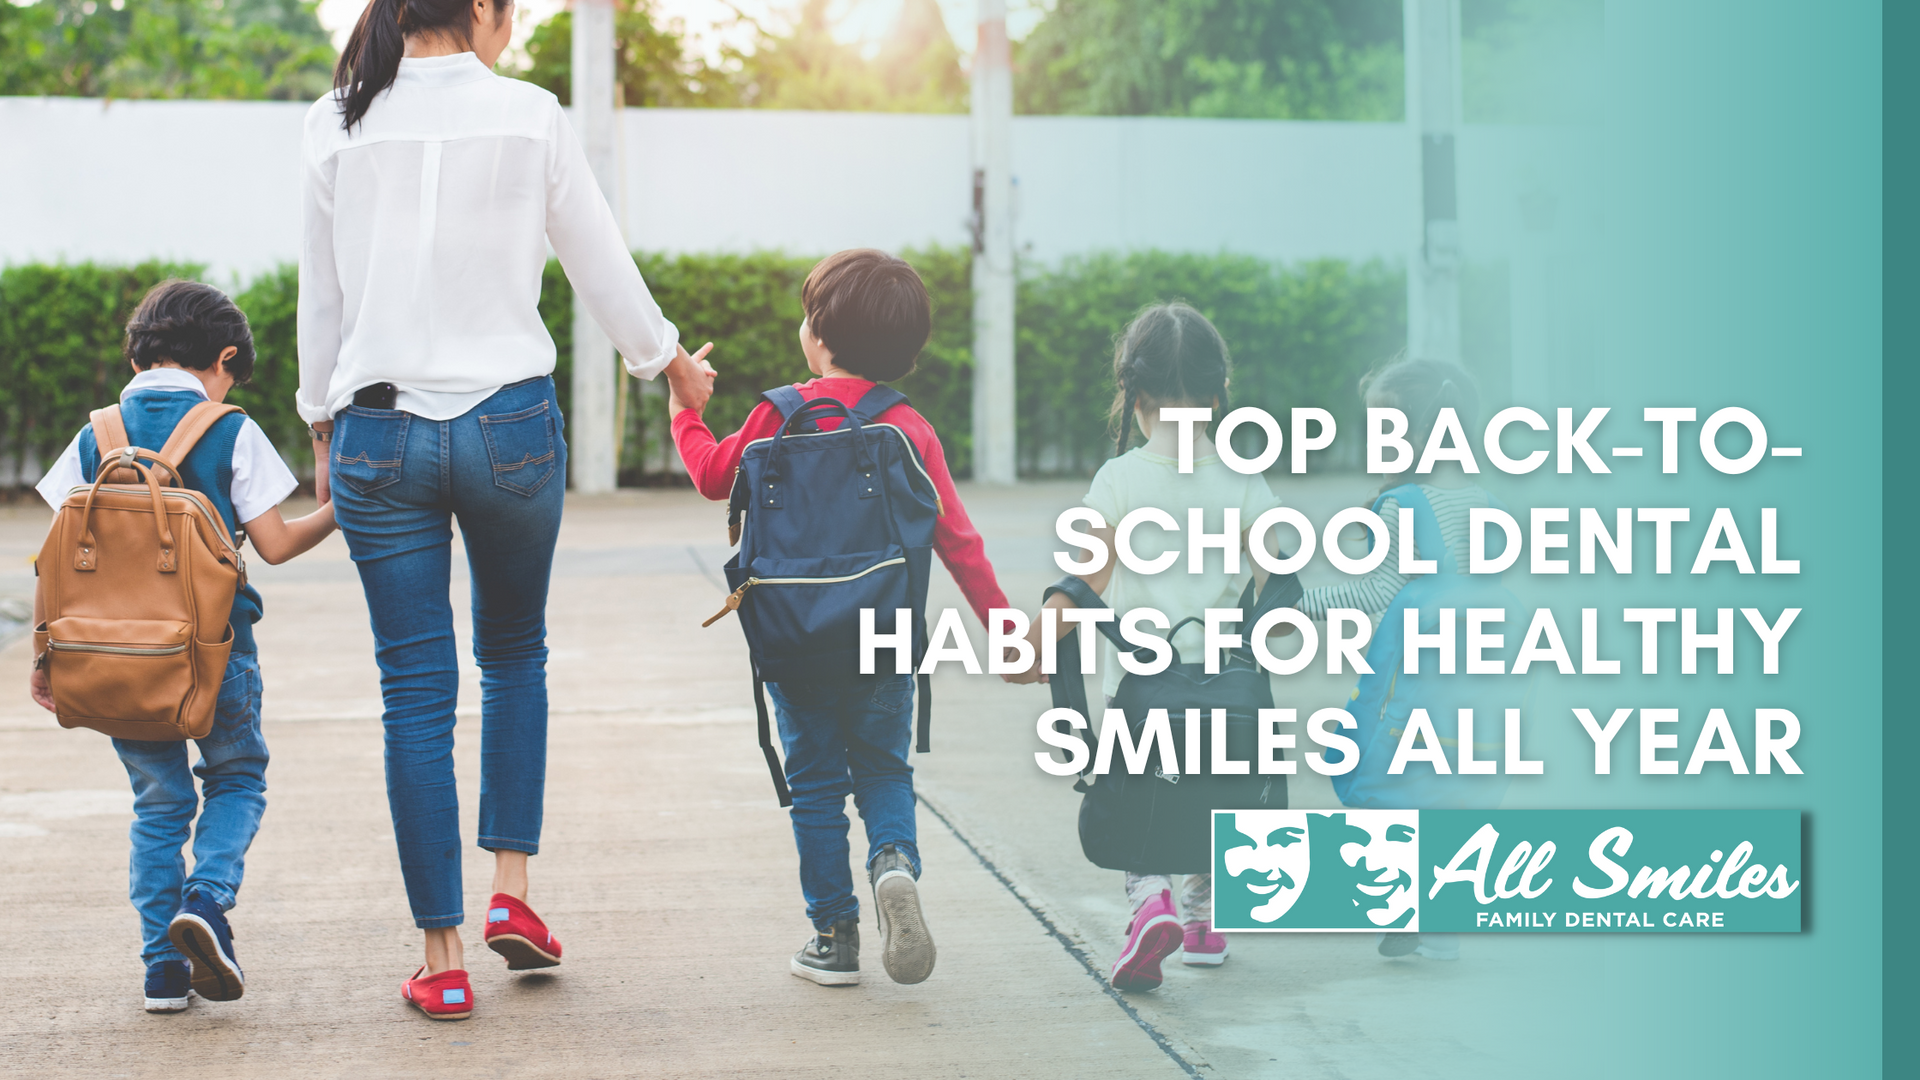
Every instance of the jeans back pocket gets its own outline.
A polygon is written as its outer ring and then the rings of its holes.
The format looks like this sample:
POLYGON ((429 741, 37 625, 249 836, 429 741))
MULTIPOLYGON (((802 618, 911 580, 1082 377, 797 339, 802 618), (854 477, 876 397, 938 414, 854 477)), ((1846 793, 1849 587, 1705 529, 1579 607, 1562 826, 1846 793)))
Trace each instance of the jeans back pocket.
POLYGON ((399 481, 411 414, 395 410, 378 410, 350 405, 340 414, 332 444, 331 480, 344 480, 355 490, 364 494, 373 492, 399 481))
POLYGON ((553 414, 548 401, 543 400, 530 407, 512 413, 479 416, 479 423, 485 439, 495 484, 500 487, 530 497, 546 484, 557 470, 556 434, 553 414))

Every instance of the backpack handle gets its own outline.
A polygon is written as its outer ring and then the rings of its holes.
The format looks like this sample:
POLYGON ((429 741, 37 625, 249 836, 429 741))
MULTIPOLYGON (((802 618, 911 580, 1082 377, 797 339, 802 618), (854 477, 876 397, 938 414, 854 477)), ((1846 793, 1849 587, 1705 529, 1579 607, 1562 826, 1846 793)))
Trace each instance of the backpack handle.
POLYGON ((776 508, 780 505, 777 484, 782 479, 781 462, 785 440, 807 425, 811 425, 817 415, 837 413, 845 418, 847 426, 853 431, 858 455, 858 464, 863 472, 871 473, 875 467, 862 422, 857 412, 836 399, 824 397, 814 399, 787 415, 773 442, 766 474, 766 490, 761 501, 764 506, 776 508))
POLYGON ((91 528, 91 516, 97 494, 111 473, 119 469, 127 469, 137 472, 144 480, 151 496, 153 514, 160 551, 157 568, 160 572, 171 573, 177 569, 174 538, 167 520, 164 501, 154 469, 138 460, 143 453, 152 454, 134 447, 122 447, 103 463, 97 478, 89 490, 82 518, 82 528, 73 568, 79 571, 97 570, 98 560, 95 556, 97 541, 91 528))

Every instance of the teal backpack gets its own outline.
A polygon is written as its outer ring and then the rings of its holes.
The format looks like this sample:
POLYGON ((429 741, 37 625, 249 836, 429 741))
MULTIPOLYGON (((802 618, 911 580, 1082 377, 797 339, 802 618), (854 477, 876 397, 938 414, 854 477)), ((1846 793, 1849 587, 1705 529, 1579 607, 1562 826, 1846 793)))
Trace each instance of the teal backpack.
MULTIPOLYGON (((1518 599, 1493 575, 1464 575, 1443 539, 1437 516, 1419 485, 1408 484, 1383 492, 1372 505, 1376 515, 1388 497, 1413 511, 1417 553, 1437 562, 1437 572, 1414 578, 1398 592, 1382 619, 1365 656, 1373 673, 1361 676, 1346 708, 1359 725, 1348 733, 1359 745, 1358 765, 1350 772, 1330 778, 1343 806, 1388 809, 1497 808, 1509 783, 1506 775, 1440 775, 1429 762, 1411 762, 1399 776, 1387 772, 1414 708, 1426 709, 1451 767, 1458 767, 1459 709, 1474 710, 1474 758, 1504 762, 1504 709, 1524 706, 1526 676, 1465 674, 1466 608, 1503 608, 1512 614, 1522 610, 1518 599), (1432 634, 1439 630, 1439 608, 1454 608, 1456 674, 1440 675, 1437 655, 1425 652, 1417 675, 1404 672, 1404 610, 1418 609, 1420 633, 1432 634)), ((1503 629, 1504 649, 1484 651, 1484 657, 1500 656, 1509 671, 1521 634, 1512 627, 1511 617, 1503 629)), ((1330 765, 1345 759, 1337 749, 1324 754, 1330 765)), ((1505 508, 1489 496, 1490 506, 1505 508)))

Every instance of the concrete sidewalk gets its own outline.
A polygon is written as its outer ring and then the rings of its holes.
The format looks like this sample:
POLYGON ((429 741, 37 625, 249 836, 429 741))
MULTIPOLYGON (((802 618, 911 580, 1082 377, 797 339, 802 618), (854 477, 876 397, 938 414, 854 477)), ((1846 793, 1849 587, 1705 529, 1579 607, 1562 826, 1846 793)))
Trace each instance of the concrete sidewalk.
MULTIPOLYGON (((1115 995, 1103 980, 1127 922, 1119 875, 1087 864, 1074 834, 1078 795, 1032 764, 1046 689, 951 673, 935 679, 934 753, 916 758, 926 911, 941 952, 935 976, 914 988, 892 985, 872 962, 861 987, 826 990, 789 976, 786 959, 807 935, 791 836, 755 744, 745 645, 731 622, 699 628, 723 598, 724 511, 688 492, 629 492, 569 503, 550 601, 552 719, 546 826, 531 899, 567 947, 567 963, 550 974, 513 975, 478 943, 491 859, 468 849, 466 942, 478 1009, 467 1023, 429 1023, 398 1000, 398 985, 421 962, 400 879, 384 794, 378 685, 363 595, 339 537, 288 566, 254 568, 268 605, 261 640, 271 804, 233 917, 248 996, 166 1017, 140 1012, 137 922, 126 898, 127 781, 103 736, 60 730, 25 697, 26 642, 0 651, 0 894, 9 914, 7 1008, 0 1011, 0 1060, 16 1076, 330 1076, 1365 1077, 1518 1075, 1534 1043, 1566 1039, 1567 1024, 1534 1024, 1540 1013, 1584 1005, 1530 1000, 1533 958, 1524 939, 1473 939, 1461 964, 1381 960, 1369 935, 1236 935, 1224 969, 1170 969, 1156 993, 1115 995)), ((964 491, 1012 602, 1031 609, 1052 577, 1053 516, 1084 488, 1066 483, 964 491)), ((0 511, 0 599, 29 593, 46 511, 27 504, 0 511)), ((473 836, 478 777, 477 671, 465 671, 457 749, 465 836, 473 836)), ((1364 481, 1332 479, 1282 491, 1315 518, 1365 496, 1364 481)), ((1276 682, 1281 703, 1312 707, 1343 701, 1351 682, 1321 675, 1276 682)), ((1292 787, 1293 806, 1336 805, 1325 779, 1303 775, 1292 787)), ((1552 958, 1559 977, 1584 958, 1603 963, 1598 944, 1567 942, 1552 958)), ((961 606, 953 584, 937 572, 934 606, 961 606)))
MULTIPOLYGON (((0 901, 8 912, 7 1008, 0 1012, 0 1056, 6 1074, 31 1077, 738 1076, 1180 1076, 1184 1070, 934 815, 923 815, 924 903, 941 952, 934 978, 913 988, 893 985, 873 962, 859 988, 823 989, 788 975, 787 958, 807 934, 790 831, 755 747, 744 646, 735 627, 698 628, 721 596, 698 540, 724 539, 719 509, 683 494, 635 494, 569 507, 552 602, 552 725, 546 827, 531 898, 567 946, 567 962, 551 974, 512 975, 479 942, 479 918, 464 927, 478 1010, 467 1023, 429 1023, 398 1000, 399 983, 419 964, 419 939, 408 918, 384 795, 377 678, 358 580, 338 538, 291 565, 257 569, 269 616, 260 624, 271 801, 234 919, 237 953, 250 978, 246 998, 161 1017, 141 1012, 137 923, 125 897, 129 797, 124 773, 101 735, 59 729, 23 696, 30 646, 18 640, 0 656, 0 817, 0 901)), ((24 558, 38 547, 47 515, 22 506, 0 513, 0 590, 31 589, 24 558)), ((469 672, 457 742, 465 836, 472 836, 478 777, 477 683, 469 672)), ((490 858, 472 849, 465 861, 469 916, 478 916, 488 894, 490 858)))

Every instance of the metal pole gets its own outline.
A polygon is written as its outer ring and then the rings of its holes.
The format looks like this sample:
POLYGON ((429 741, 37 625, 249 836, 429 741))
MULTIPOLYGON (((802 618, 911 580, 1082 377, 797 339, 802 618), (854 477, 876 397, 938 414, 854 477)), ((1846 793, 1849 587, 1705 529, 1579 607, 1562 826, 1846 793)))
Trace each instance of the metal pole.
POLYGON ((974 295, 973 477, 987 483, 1010 484, 1016 480, 1015 373, 1015 283, 1011 156, 1012 83, 1005 0, 978 0, 978 36, 971 74, 975 233, 972 279, 974 295))
POLYGON ((1460 362, 1460 234, 1457 209, 1455 151, 1458 122, 1458 0, 1405 0, 1405 59, 1408 123, 1419 139, 1421 178, 1421 234, 1409 271, 1408 348, 1414 357, 1460 362))
MULTIPOLYGON (((572 404, 569 418, 569 453, 574 490, 593 495, 613 491, 617 481, 615 410, 616 362, 613 344, 576 295, 573 322, 572 404)), ((611 0, 574 0, 572 8, 572 119, 601 190, 615 210, 621 207, 615 124, 614 6, 611 0)))

